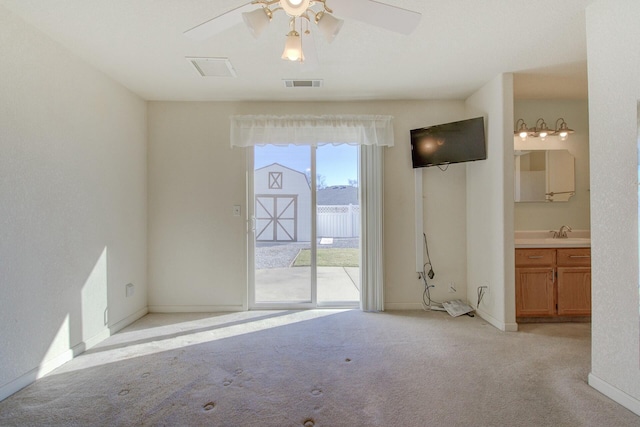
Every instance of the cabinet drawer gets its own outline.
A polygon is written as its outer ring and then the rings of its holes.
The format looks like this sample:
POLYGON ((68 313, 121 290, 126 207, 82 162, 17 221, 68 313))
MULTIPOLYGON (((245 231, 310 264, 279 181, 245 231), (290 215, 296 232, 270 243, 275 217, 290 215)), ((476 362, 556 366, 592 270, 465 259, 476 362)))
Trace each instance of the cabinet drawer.
POLYGON ((541 266, 554 265, 556 260, 556 249, 516 249, 515 258, 515 262, 516 266, 541 266))
POLYGON ((557 250, 557 262, 558 266, 573 266, 590 267, 591 263, 590 248, 564 248, 557 250))

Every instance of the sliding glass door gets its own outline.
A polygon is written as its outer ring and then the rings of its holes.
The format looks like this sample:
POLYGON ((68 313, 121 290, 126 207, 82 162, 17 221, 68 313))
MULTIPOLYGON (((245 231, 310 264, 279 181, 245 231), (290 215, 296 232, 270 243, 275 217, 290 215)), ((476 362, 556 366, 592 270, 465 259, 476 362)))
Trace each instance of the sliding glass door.
POLYGON ((360 212, 358 178, 359 174, 359 146, 344 145, 325 145, 317 147, 316 154, 316 210, 317 258, 317 289, 318 305, 330 305, 347 306, 358 304, 360 300, 360 268, 360 212))
POLYGON ((358 147, 346 145, 326 145, 318 147, 289 145, 285 146, 266 145, 254 147, 250 168, 249 203, 251 223, 249 234, 249 302, 250 308, 312 308, 320 306, 353 307, 359 305, 360 216, 358 182, 358 147))

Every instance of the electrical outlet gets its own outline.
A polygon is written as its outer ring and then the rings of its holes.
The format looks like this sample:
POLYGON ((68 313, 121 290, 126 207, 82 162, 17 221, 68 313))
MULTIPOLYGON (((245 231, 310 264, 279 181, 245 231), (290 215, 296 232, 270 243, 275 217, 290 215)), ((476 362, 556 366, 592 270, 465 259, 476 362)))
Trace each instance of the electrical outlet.
POLYGON ((233 216, 236 217, 240 217, 241 215, 241 206, 239 205, 234 205, 233 208, 233 216))
POLYGON ((134 295, 135 291, 134 285, 131 283, 130 283, 126 285, 126 297, 130 297, 134 295))

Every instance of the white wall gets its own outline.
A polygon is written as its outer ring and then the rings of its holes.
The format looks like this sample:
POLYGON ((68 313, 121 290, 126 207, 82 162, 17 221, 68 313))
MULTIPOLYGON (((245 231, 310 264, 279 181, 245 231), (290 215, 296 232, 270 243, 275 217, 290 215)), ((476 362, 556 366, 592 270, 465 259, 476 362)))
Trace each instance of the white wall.
POLYGON ((638 101, 640 97, 640 50, 628 48, 640 38, 638 19, 640 15, 640 3, 636 0, 618 0, 613 8, 610 1, 595 1, 587 10, 590 134, 591 178, 592 272, 592 369, 589 379, 590 384, 640 415, 640 382, 638 274, 638 101))
MULTIPOLYGON (((423 168, 423 192, 424 232, 427 236, 429 252, 436 277, 428 282, 436 287, 430 290, 432 299, 439 302, 455 299, 467 300, 467 276, 466 235, 467 231, 466 216, 466 168, 465 163, 449 165, 448 169, 444 172, 435 167, 423 168), (448 290, 451 285, 456 289, 457 293, 449 293, 448 290)), ((464 116, 453 120, 460 120, 468 118, 464 116)), ((443 122, 435 122, 428 125, 435 125, 443 122)))
POLYGON ((146 105, 143 101, 75 57, 8 11, 0 8, 0 199, 0 400, 6 397, 84 349, 109 335, 109 327, 116 329, 146 308, 146 105), (125 284, 131 282, 136 286, 134 296, 125 299, 125 284))
POLYGON ((478 314, 501 330, 516 330, 515 313, 514 230, 513 221, 513 76, 509 73, 495 78, 466 100, 467 116, 484 115, 487 135, 487 161, 475 162, 467 164, 467 202, 466 206, 467 224, 468 299, 475 304, 477 300, 477 287, 488 286, 488 290, 477 310, 478 314))
POLYGON ((538 118, 543 117, 547 123, 549 127, 553 127, 557 118, 564 118, 571 129, 576 131, 565 141, 560 141, 558 137, 551 137, 542 142, 539 138, 528 138, 523 142, 517 137, 515 143, 517 149, 551 149, 560 147, 569 150, 575 159, 575 185, 576 193, 568 202, 550 203, 541 202, 521 203, 515 203, 514 212, 515 230, 556 230, 562 225, 570 225, 573 229, 590 230, 590 208, 589 141, 588 100, 516 100, 514 104, 514 122, 521 118, 525 120, 528 126, 533 127, 538 118))
MULTIPOLYGON (((229 116, 235 114, 388 114, 394 116, 396 146, 385 150, 384 210, 385 292, 386 309, 421 308, 422 288, 415 272, 414 198, 414 174, 411 166, 409 129, 466 118, 464 103, 459 101, 392 102, 303 103, 235 102, 200 103, 150 102, 149 107, 149 307, 152 311, 202 311, 243 309, 247 304, 246 238, 244 218, 232 217, 232 205, 239 204, 246 213, 246 163, 243 149, 231 149, 229 143, 229 116)), ((446 172, 430 169, 424 176, 425 225, 436 272, 434 299, 449 297, 446 284, 455 282, 462 298, 466 297, 465 192, 465 166, 454 165, 446 172)))

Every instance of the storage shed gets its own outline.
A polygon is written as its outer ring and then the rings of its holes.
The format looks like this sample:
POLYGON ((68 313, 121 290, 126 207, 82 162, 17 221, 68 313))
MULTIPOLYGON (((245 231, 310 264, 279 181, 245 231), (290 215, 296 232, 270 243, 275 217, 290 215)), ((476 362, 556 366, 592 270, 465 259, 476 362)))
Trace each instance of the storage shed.
POLYGON ((310 185, 304 173, 281 165, 277 163, 269 165, 255 170, 254 177, 255 210, 256 224, 256 241, 261 242, 285 242, 310 241, 311 235, 311 192, 310 185))

